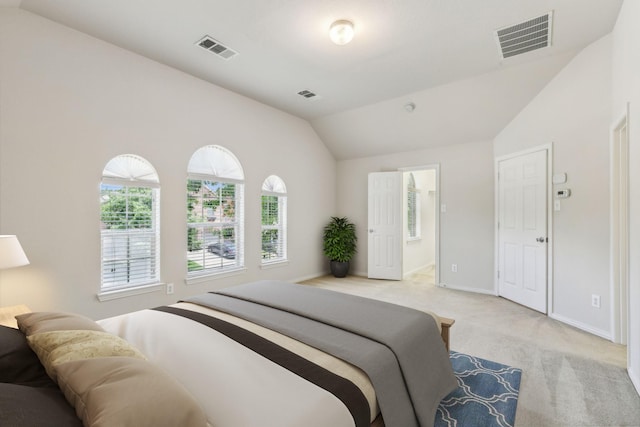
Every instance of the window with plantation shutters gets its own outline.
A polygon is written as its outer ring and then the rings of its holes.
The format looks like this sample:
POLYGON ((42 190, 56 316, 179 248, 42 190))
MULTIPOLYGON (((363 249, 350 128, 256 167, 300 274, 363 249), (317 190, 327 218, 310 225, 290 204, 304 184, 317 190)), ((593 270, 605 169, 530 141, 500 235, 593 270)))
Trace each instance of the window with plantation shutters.
POLYGON ((188 167, 187 194, 187 279, 236 270, 244 268, 244 206, 243 202, 244 192, 244 173, 238 160, 230 151, 220 146, 212 145, 203 147, 196 151, 190 160, 188 167))
POLYGON ((418 239, 421 237, 420 222, 420 190, 416 188, 416 182, 413 173, 409 173, 409 180, 407 188, 407 217, 408 239, 418 239))
POLYGON ((261 241, 262 263, 266 264, 284 261, 287 259, 286 230, 287 200, 286 187, 283 181, 279 177, 272 175, 267 178, 262 185, 261 206, 261 241))
POLYGON ((139 287, 158 283, 160 279, 159 249, 160 245, 159 222, 159 207, 160 189, 158 176, 152 165, 143 158, 133 155, 121 155, 110 160, 104 168, 100 188, 101 226, 101 292, 106 292, 139 287))

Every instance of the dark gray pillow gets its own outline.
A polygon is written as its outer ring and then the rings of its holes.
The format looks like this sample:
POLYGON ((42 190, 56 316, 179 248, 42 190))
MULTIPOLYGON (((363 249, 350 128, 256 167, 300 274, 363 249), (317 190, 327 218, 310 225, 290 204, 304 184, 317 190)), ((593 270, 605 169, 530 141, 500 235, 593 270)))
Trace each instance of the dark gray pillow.
POLYGON ((74 408, 69 405, 61 391, 57 388, 30 387, 21 385, 0 383, 0 425, 4 427, 82 427, 82 423, 76 415, 74 408))
POLYGON ((58 388, 46 373, 36 354, 32 351, 23 333, 17 329, 3 326, 0 325, 0 383, 10 383, 38 387, 51 387, 58 388))

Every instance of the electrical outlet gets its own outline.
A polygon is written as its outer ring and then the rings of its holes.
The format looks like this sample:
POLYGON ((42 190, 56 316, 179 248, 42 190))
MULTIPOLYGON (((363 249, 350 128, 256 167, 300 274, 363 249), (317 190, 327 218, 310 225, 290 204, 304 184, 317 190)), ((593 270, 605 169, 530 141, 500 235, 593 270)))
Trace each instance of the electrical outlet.
POLYGON ((458 269, 458 268, 457 264, 451 264, 451 271, 455 273, 457 273, 458 269))
POLYGON ((166 286, 166 291, 167 295, 169 295, 174 293, 174 284, 172 283, 167 283, 166 286))
POLYGON ((592 297, 592 306, 596 308, 600 308, 601 305, 600 300, 600 296, 595 294, 593 294, 592 297))

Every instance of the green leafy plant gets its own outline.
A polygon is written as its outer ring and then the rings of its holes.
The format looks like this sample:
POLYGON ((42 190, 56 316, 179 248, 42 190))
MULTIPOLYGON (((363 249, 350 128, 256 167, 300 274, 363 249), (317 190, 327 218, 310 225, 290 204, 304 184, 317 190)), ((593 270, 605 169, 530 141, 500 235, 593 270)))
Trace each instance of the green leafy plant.
POLYGON ((355 225, 345 217, 332 217, 330 222, 324 227, 323 242, 323 247, 324 253, 330 261, 346 262, 350 261, 356 253, 356 247, 357 239, 355 225))

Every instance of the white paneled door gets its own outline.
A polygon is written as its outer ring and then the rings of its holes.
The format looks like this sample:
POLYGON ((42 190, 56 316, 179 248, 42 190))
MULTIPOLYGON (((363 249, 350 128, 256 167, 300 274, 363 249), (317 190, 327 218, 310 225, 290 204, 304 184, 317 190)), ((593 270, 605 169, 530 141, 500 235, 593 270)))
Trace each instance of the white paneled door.
POLYGON ((548 243, 547 226, 547 150, 541 150, 498 161, 498 281, 499 295, 543 313, 547 313, 547 247, 548 243))
POLYGON ((402 280, 402 259, 403 215, 402 197, 403 191, 402 172, 381 172, 369 174, 368 179, 368 277, 376 279, 402 280))

